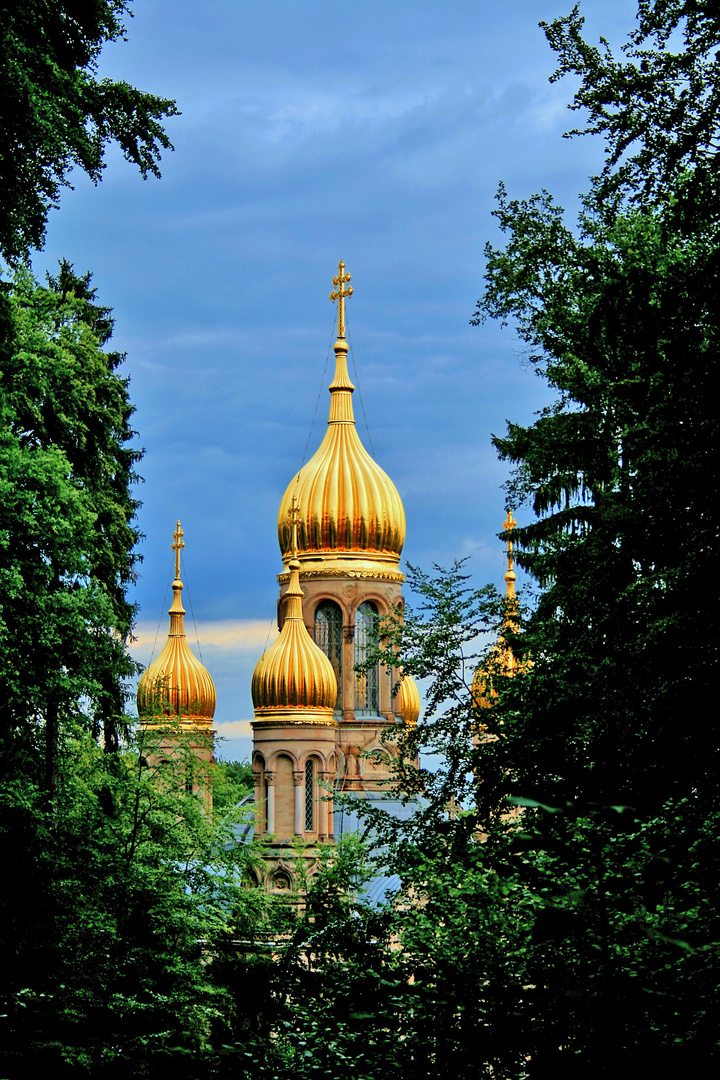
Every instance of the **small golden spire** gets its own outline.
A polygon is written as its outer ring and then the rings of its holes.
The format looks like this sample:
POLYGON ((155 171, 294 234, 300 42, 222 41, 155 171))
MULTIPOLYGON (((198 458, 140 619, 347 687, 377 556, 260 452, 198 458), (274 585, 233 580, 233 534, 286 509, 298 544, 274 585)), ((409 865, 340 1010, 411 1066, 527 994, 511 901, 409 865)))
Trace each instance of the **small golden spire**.
POLYGON ((293 562, 298 560, 298 527, 300 516, 300 509, 296 495, 293 495, 290 508, 288 512, 288 518, 291 524, 292 536, 291 558, 293 562))
MULTIPOLYGON (((507 557, 508 567, 504 578, 506 582, 506 599, 515 599, 515 585, 516 575, 514 571, 513 546, 512 538, 508 538, 507 543, 507 557)), ((514 517, 512 511, 508 510, 507 517, 503 524, 503 528, 506 533, 517 528, 517 522, 514 517)))
POLYGON ((175 554, 175 580, 179 579, 180 575, 180 558, 181 552, 185 545, 183 538, 184 532, 181 526, 180 520, 178 520, 175 532, 173 534, 173 542, 171 547, 175 554))
POLYGON ((342 260, 339 264, 339 274, 333 278, 333 284, 339 288, 332 291, 329 297, 334 304, 336 298, 339 302, 338 315, 338 335, 341 339, 345 337, 345 321, 344 306, 345 298, 353 295, 354 289, 349 285, 345 290, 344 286, 351 281, 351 275, 345 273, 345 265, 342 260))
POLYGON ((216 702, 216 693, 213 680, 203 665, 193 654, 187 643, 184 626, 185 609, 182 604, 183 583, 180 579, 180 555, 185 546, 183 529, 178 519, 171 547, 175 555, 175 578, 172 583, 173 599, 169 610, 170 624, 167 643, 157 659, 151 662, 139 681, 137 693, 138 710, 141 718, 153 721, 163 717, 176 716, 184 721, 209 724, 214 714, 216 702))

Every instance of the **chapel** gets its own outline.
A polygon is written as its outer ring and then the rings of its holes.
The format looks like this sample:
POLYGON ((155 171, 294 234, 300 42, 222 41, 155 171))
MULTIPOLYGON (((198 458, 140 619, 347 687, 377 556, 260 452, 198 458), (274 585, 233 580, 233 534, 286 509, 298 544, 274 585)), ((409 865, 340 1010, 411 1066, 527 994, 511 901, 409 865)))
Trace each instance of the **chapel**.
POLYGON ((410 676, 367 663, 371 643, 384 617, 402 617, 404 576, 398 567, 405 538, 405 516, 398 490, 362 444, 355 424, 345 328, 345 302, 354 292, 342 261, 329 299, 338 303, 338 333, 327 430, 316 453, 292 478, 281 501, 278 516, 278 538, 284 569, 279 575, 278 623, 281 635, 259 660, 251 683, 254 709, 252 762, 255 785, 255 835, 267 835, 268 885, 272 889, 292 887, 294 851, 303 844, 311 862, 315 845, 333 843, 352 822, 335 813, 334 796, 339 792, 400 806, 391 788, 393 741, 382 738, 394 724, 416 724, 420 710, 419 690, 410 676))
MULTIPOLYGON (((327 430, 316 453, 292 478, 280 503, 277 533, 284 570, 279 574, 278 637, 259 659, 252 678, 255 835, 267 837, 264 884, 273 891, 294 887, 298 850, 302 849, 310 873, 320 845, 329 844, 357 825, 345 807, 335 813, 335 797, 338 792, 378 801, 398 816, 411 812, 392 790, 393 741, 382 738, 394 725, 416 723, 420 712, 419 690, 410 676, 368 663, 370 646, 384 617, 402 618, 404 574, 398 568, 405 538, 405 516, 401 499, 392 481, 365 449, 356 430, 345 325, 345 302, 353 293, 350 275, 341 261, 329 299, 338 304, 338 332, 327 430)), ((187 789, 212 801, 207 775, 213 756, 215 689, 210 675, 189 648, 184 632, 180 559, 184 535, 179 522, 173 540, 175 575, 167 645, 142 675, 136 697, 143 730, 156 734, 155 763, 184 760, 187 789)))

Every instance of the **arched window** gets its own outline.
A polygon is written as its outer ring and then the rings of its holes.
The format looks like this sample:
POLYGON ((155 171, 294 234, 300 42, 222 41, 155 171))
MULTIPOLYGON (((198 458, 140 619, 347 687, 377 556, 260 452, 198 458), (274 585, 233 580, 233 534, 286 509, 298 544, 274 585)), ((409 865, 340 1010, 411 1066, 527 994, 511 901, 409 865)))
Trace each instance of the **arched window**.
POLYGON ((338 695, 335 706, 336 712, 342 708, 342 613, 339 605, 332 601, 327 600, 320 603, 316 609, 314 622, 316 643, 329 659, 335 672, 338 685, 338 695))
POLYGON ((305 773, 305 831, 314 831, 315 824, 314 821, 315 814, 314 797, 314 789, 315 785, 314 780, 314 762, 310 759, 306 762, 305 773))
MULTIPOLYGON (((358 607, 355 617, 354 650, 354 665, 364 665, 367 660, 369 648, 376 638, 379 625, 379 617, 376 605, 370 601, 365 601, 358 607)), ((355 713, 374 715, 379 714, 379 668, 376 664, 355 674, 355 713)))

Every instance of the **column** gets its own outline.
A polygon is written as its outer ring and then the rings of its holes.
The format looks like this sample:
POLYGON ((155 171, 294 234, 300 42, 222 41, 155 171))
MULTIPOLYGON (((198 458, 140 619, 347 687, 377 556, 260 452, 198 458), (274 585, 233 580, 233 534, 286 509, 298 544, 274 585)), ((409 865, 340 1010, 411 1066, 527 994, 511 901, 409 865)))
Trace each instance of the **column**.
POLYGON ((266 808, 262 788, 263 773, 259 771, 253 771, 253 777, 255 792, 254 798, 255 820, 255 834, 259 835, 264 832, 266 808))
POLYGON ((343 625, 343 689, 342 698, 343 718, 344 722, 352 722, 355 718, 355 683, 354 660, 354 622, 352 621, 343 625))
POLYGON ((319 819, 318 824, 318 840, 327 840, 328 836, 328 803, 326 802, 328 774, 324 772, 318 774, 318 815, 319 819))
POLYGON ((265 776, 267 795, 267 833, 275 833, 275 789, 274 785, 275 779, 275 773, 272 771, 266 771, 265 776))
POLYGON ((304 817, 303 799, 304 793, 304 773, 301 771, 293 771, 294 785, 294 834, 300 837, 303 833, 304 817))

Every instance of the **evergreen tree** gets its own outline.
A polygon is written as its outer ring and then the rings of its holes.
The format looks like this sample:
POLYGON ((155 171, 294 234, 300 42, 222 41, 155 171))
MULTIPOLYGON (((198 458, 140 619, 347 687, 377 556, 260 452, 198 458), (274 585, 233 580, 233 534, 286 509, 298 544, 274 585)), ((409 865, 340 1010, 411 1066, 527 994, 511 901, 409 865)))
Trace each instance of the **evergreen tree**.
POLYGON ((173 148, 161 124, 164 117, 177 114, 174 102, 138 90, 126 83, 97 78, 98 58, 104 43, 124 39, 123 17, 130 15, 131 0, 24 0, 23 4, 5 0, 0 5, 0 93, 3 104, 0 121, 0 189, 4 193, 0 213, 0 256, 13 261, 43 243, 48 210, 57 205, 61 188, 69 185, 68 175, 75 166, 80 168, 96 183, 101 177, 107 143, 118 143, 126 159, 137 166, 142 176, 157 175, 161 150, 173 148))
POLYGON ((539 597, 518 631, 505 627, 518 664, 511 678, 491 652, 483 674, 483 708, 470 686, 468 651, 493 614, 490 594, 465 592, 458 568, 439 578, 415 576, 426 610, 387 631, 384 660, 431 682, 429 717, 402 738, 408 749, 443 753, 444 764, 424 785, 430 805, 406 824, 369 814, 386 871, 397 873, 402 888, 386 932, 385 985, 397 988, 384 1022, 399 1033, 391 1060, 402 1076, 629 1076, 650 1068, 708 1070, 720 1057, 714 1010, 720 941, 717 772, 718 742, 713 699, 718 620, 713 591, 702 583, 717 532, 717 408, 709 388, 718 365, 718 229, 720 224, 718 16, 712 5, 679 0, 640 0, 637 26, 620 58, 584 42, 579 9, 544 28, 564 72, 582 80, 572 107, 588 109, 588 130, 606 137, 607 167, 592 183, 574 227, 547 192, 519 201, 500 189, 497 216, 509 240, 503 248, 487 250, 487 288, 474 317, 512 321, 536 369, 558 395, 531 426, 511 425, 495 446, 515 467, 507 498, 521 519, 528 504, 535 518, 513 532, 518 560, 539 584, 539 597))

